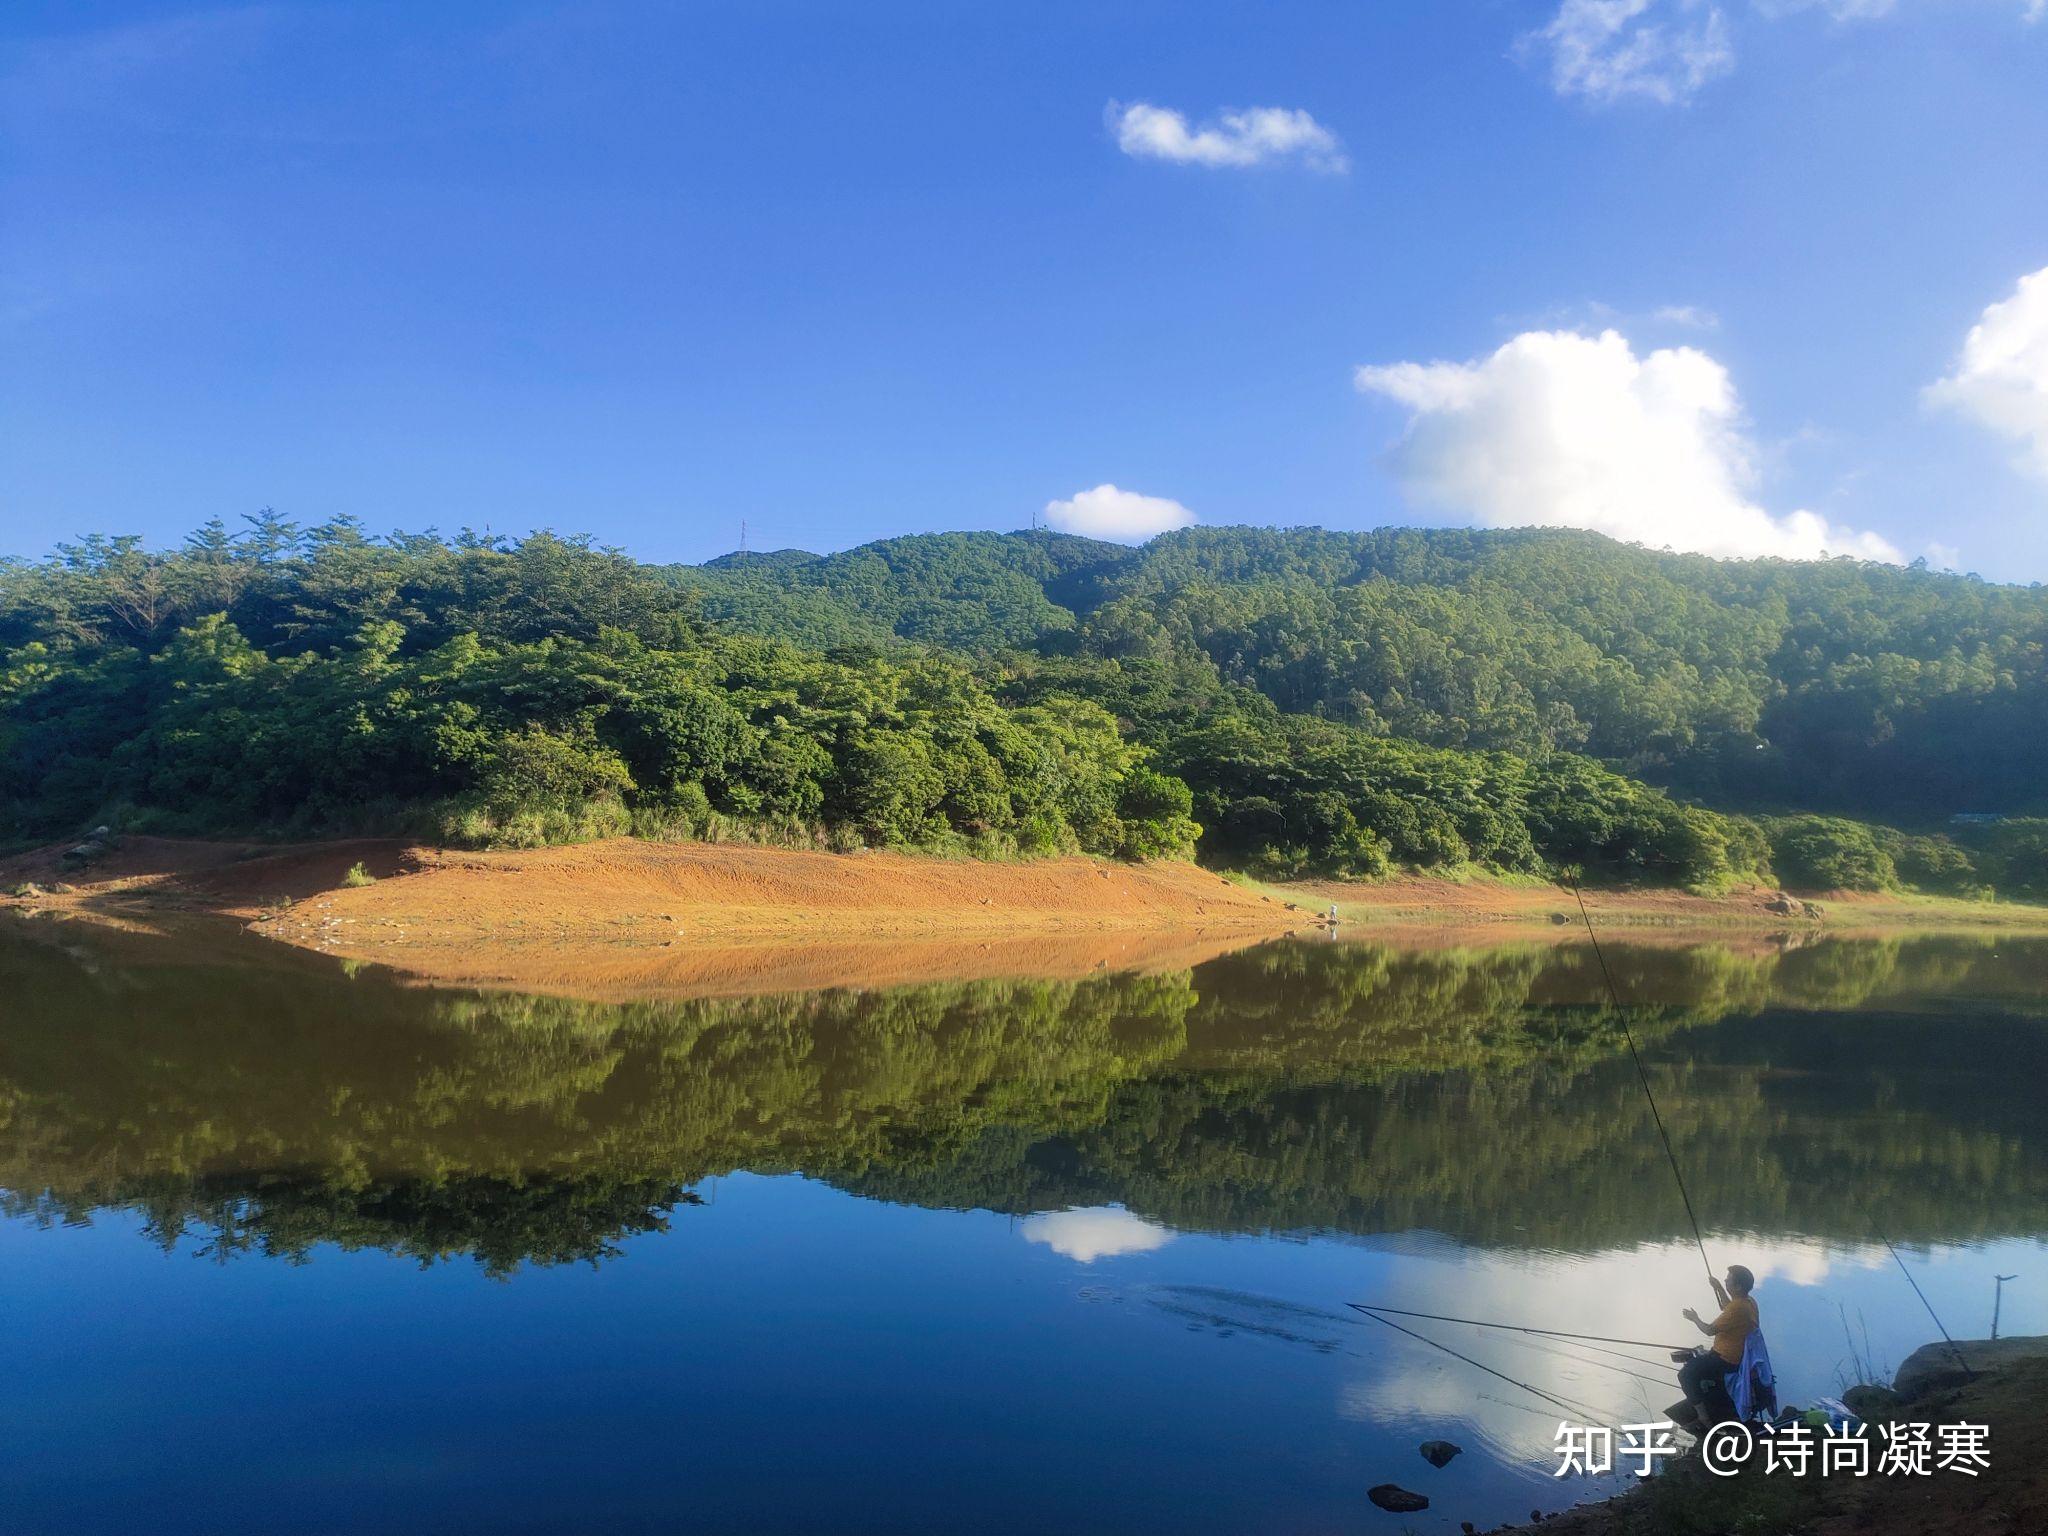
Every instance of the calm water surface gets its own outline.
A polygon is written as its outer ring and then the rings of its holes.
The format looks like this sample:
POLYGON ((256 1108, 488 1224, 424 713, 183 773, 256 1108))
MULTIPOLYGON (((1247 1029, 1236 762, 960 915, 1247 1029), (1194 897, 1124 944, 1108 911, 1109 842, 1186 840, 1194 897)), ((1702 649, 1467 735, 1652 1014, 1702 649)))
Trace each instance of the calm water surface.
MULTIPOLYGON (((0 1206, 0 1530, 11 1532, 1398 1532, 1363 1493, 1394 1480, 1434 1500, 1406 1529, 1450 1532, 1609 1491, 1548 1477, 1555 1408, 1349 1312, 1351 1299, 1655 1340, 1687 1338, 1678 1309, 1707 1302, 1677 1194, 1589 951, 1575 946, 1406 951, 1369 943, 1284 941, 1174 973, 619 1005, 429 989, 266 946, 220 947, 11 920, 0 926, 0 1206), (1439 1472, 1416 1449, 1441 1436, 1467 1453, 1439 1472)), ((1877 1236, 1888 1232, 1953 1331, 1987 1331, 1994 1273, 2008 1273, 2006 1332, 2048 1326, 2048 944, 1945 938, 1776 948, 1612 946, 1611 959, 1719 1263, 1749 1263, 1788 1396, 1836 1390, 1853 1348, 1896 1365, 1932 1328, 1877 1236)), ((1664 1367, 1423 1323, 1455 1348, 1627 1424, 1675 1398, 1664 1367)))

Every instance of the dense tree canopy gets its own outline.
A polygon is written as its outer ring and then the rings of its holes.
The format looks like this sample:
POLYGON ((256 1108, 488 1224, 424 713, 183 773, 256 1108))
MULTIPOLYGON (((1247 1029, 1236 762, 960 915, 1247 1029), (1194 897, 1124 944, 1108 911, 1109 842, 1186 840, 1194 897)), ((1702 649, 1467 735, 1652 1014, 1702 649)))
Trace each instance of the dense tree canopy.
POLYGON ((410 539, 373 543, 345 525, 276 546, 251 538, 221 547, 212 529, 176 557, 151 556, 125 541, 69 548, 57 562, 9 571, 0 612, 1 795, 20 834, 119 813, 132 823, 181 830, 325 830, 413 825, 462 841, 522 844, 631 830, 697 836, 727 832, 980 851, 1186 854, 1194 842, 1185 807, 1101 706, 1063 694, 1032 705, 1003 705, 966 664, 935 655, 815 650, 708 630, 675 591, 620 556, 542 534, 518 544, 410 539))
POLYGON ((2048 600, 2039 590, 1853 562, 1720 562, 1555 531, 1188 529, 1134 550, 1046 533, 920 535, 822 557, 795 550, 659 569, 575 539, 370 534, 348 518, 303 530, 268 512, 235 533, 216 521, 171 553, 96 535, 41 561, 0 564, 0 825, 16 839, 62 833, 102 819, 199 833, 411 829, 466 842, 533 843, 622 831, 1014 853, 1075 848, 1140 857, 1191 851, 1259 871, 1355 873, 1469 863, 1712 886, 1770 870, 1809 886, 1906 884, 1964 894, 2048 892, 2048 836, 2022 820, 1953 833, 1954 813, 2030 811, 2048 782, 2048 600))
POLYGON ((944 643, 993 651, 1021 643, 1120 658, 1185 656, 1264 694, 1280 706, 1435 745, 1520 751, 1580 750, 1626 772, 1685 789, 1795 807, 1903 817, 1960 811, 2017 812, 2038 803, 2048 771, 2048 592, 1926 570, 1851 561, 1730 561, 1649 551, 1580 532, 1389 529, 1353 534, 1314 529, 1187 528, 1132 551, 1046 534, 928 536, 785 565, 730 563, 692 573, 691 584, 739 622, 772 631, 794 623, 799 601, 838 597, 902 639, 933 639, 921 616, 933 606, 957 610, 1000 571, 1038 577, 1050 614, 1013 597, 969 635, 953 615, 944 643), (891 598, 871 603, 853 585, 870 560, 886 565, 891 598))

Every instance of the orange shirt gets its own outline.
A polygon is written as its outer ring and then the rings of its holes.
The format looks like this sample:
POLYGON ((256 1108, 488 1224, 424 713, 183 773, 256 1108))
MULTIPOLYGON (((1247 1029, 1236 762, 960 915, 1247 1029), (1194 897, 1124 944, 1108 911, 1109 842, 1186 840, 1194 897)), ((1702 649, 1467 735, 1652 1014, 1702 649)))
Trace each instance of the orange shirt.
POLYGON ((1710 1326, 1713 1332, 1712 1351, 1730 1365, 1739 1365, 1747 1339, 1760 1325, 1758 1307, 1751 1297, 1733 1296, 1710 1326))

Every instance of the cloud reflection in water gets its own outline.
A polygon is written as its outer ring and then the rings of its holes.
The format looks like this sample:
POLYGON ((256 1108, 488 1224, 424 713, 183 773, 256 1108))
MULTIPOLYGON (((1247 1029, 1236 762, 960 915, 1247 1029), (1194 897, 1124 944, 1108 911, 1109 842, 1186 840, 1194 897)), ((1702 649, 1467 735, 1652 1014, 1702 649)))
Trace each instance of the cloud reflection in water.
POLYGON ((1154 1251, 1173 1239, 1171 1230, 1139 1218, 1118 1205, 1036 1214, 1022 1222, 1023 1237, 1028 1241, 1048 1246, 1061 1255, 1088 1265, 1099 1258, 1154 1251))

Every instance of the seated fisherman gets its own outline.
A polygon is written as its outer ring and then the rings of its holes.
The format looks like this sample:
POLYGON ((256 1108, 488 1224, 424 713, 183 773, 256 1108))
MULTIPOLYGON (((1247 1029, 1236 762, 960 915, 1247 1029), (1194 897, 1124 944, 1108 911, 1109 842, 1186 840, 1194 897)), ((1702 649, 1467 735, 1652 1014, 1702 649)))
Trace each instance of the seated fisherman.
POLYGON ((1759 1309, 1752 1297, 1754 1277, 1749 1269, 1733 1264, 1726 1273, 1725 1282, 1711 1281, 1723 1310, 1710 1322, 1703 1320, 1695 1309, 1686 1309, 1682 1315, 1714 1340, 1710 1347, 1696 1354, 1681 1367, 1678 1378, 1689 1402, 1703 1423, 1711 1424, 1726 1412, 1716 1400, 1710 1408, 1710 1395, 1730 1391, 1729 1377, 1741 1366, 1747 1341, 1760 1327, 1759 1309))

